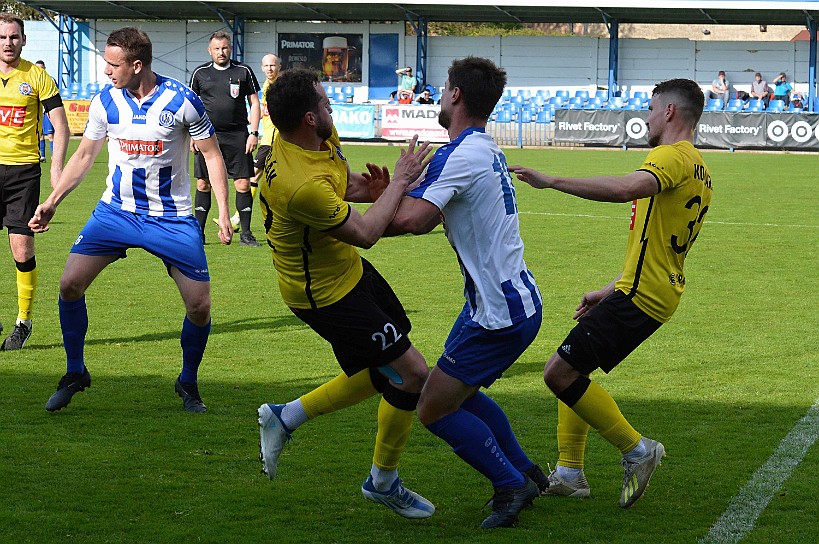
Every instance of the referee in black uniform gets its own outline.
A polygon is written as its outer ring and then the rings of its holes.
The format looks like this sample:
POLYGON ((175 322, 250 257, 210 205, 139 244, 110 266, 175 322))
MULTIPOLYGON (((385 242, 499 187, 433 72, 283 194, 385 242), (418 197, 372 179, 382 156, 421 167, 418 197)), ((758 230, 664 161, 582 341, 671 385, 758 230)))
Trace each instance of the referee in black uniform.
MULTIPOLYGON (((251 68, 244 64, 231 60, 232 49, 230 36, 218 30, 210 36, 208 50, 213 61, 195 68, 191 80, 191 89, 200 96, 210 119, 216 131, 216 135, 226 166, 229 177, 233 179, 236 190, 236 205, 239 215, 241 229, 240 244, 248 246, 259 246, 250 229, 253 199, 250 189, 250 179, 254 174, 252 154, 258 143, 258 130, 261 114, 258 94, 260 86, 251 68), (247 114, 246 103, 250 105, 250 122, 247 114), (248 135, 248 123, 252 131, 248 135)), ((203 231, 211 205, 211 190, 207 168, 202 155, 198 153, 192 141, 191 147, 195 155, 194 174, 197 178, 197 189, 195 199, 195 215, 203 231)))

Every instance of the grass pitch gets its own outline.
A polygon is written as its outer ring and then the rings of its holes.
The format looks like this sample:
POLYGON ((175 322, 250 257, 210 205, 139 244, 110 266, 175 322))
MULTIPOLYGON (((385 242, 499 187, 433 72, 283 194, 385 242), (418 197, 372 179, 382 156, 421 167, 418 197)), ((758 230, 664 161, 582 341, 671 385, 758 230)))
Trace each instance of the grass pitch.
MULTIPOLYGON (((592 431, 589 439, 586 471, 593 497, 582 501, 542 498, 522 514, 517 529, 486 532, 478 529, 492 488, 417 422, 400 468, 405 483, 436 503, 437 514, 426 521, 408 521, 362 498, 359 486, 369 470, 376 427, 377 399, 305 424, 285 448, 275 482, 260 474, 255 410, 262 401, 289 401, 339 373, 329 347, 283 307, 268 249, 207 244, 213 291, 213 330, 200 373, 200 389, 209 411, 201 416, 184 412, 172 388, 181 364, 179 334, 185 309, 160 261, 136 249, 104 271, 87 293, 90 325, 85 355, 94 383, 64 410, 50 415, 43 406, 65 370, 57 310, 59 279, 69 248, 103 190, 107 159, 104 152, 82 185, 60 206, 50 232, 36 237, 39 278, 33 335, 24 351, 0 354, 0 542, 533 542, 694 542, 704 537, 736 494, 819 397, 819 334, 816 327, 818 222, 814 155, 721 153, 706 153, 716 191, 701 234, 687 262, 688 289, 674 318, 609 375, 596 375, 638 430, 665 443, 669 455, 642 499, 627 512, 616 506, 622 479, 618 452, 592 431)), ((524 448, 537 463, 554 463, 556 456, 556 401, 542 383, 542 366, 571 327, 573 310, 583 292, 603 286, 621 271, 630 205, 596 203, 516 184, 527 263, 537 279, 544 298, 544 323, 537 341, 489 392, 506 410, 524 448)), ((413 319, 412 340, 433 366, 449 328, 463 303, 462 282, 453 254, 440 228, 425 236, 384 239, 364 254, 392 284, 413 319)), ((743 542, 819 542, 815 497, 819 480, 819 452, 814 445, 771 501, 743 542)), ((623 174, 639 167, 647 151, 547 150, 507 150, 507 161, 570 175, 623 174)), ((16 316, 15 266, 4 249, 0 279, 0 319, 9 332, 16 316)), ((399 152, 395 147, 346 145, 345 153, 356 171, 367 161, 393 165, 399 152)), ((263 231, 257 210, 253 229, 260 240, 263 231)))

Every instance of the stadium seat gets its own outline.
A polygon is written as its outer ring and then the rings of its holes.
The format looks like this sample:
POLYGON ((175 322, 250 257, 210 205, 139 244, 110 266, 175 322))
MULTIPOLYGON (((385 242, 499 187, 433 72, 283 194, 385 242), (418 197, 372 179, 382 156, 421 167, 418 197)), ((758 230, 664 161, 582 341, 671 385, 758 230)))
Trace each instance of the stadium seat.
POLYGON ((499 111, 496 118, 496 122, 501 123, 510 123, 512 120, 512 112, 509 110, 504 109, 504 110, 499 111))
POLYGON ((741 111, 744 107, 744 102, 739 99, 730 99, 727 105, 726 110, 731 111, 741 111))
POLYGON ((536 91, 536 96, 540 97, 545 101, 549 99, 551 95, 549 90, 540 89, 536 91))
POLYGON ((334 95, 337 89, 332 85, 324 85, 325 91, 328 97, 334 95))
POLYGON ((503 101, 510 101, 512 96, 512 93, 510 89, 505 89, 503 92, 502 97, 501 97, 503 101))
POLYGON ((640 110, 641 108, 642 107, 638 104, 626 104, 626 106, 622 109, 631 111, 636 110, 640 110))
POLYGON ((551 116, 549 110, 543 110, 539 112, 538 111, 536 119, 536 123, 543 124, 547 124, 551 123, 551 116))
POLYGON ((629 100, 630 96, 629 92, 627 91, 617 91, 614 96, 621 98, 625 104, 629 100))
POLYGON ((576 96, 569 99, 568 105, 568 109, 582 109, 584 104, 584 97, 576 96))
POLYGON ((722 99, 718 98, 709 99, 705 108, 705 111, 715 112, 718 111, 722 111, 724 103, 722 99))
POLYGON ((75 82, 70 85, 68 94, 72 97, 77 97, 81 94, 82 88, 80 83, 79 82, 75 82))
MULTIPOLYGON (((642 101, 640 98, 636 97, 632 97, 632 98, 627 99, 626 106, 635 106, 637 107, 633 109, 640 109, 642 106, 642 101)), ((633 108, 629 108, 627 109, 631 109, 633 108)))
POLYGON ((552 97, 548 100, 548 104, 555 107, 556 108, 560 108, 564 107, 564 103, 566 102, 563 97, 559 96, 555 95, 557 96, 552 97))
POLYGON ((603 99, 599 97, 595 96, 588 99, 585 107, 588 109, 600 109, 603 105, 603 99))
POLYGON ((783 100, 770 100, 768 107, 765 111, 767 112, 776 113, 784 111, 785 107, 783 100))
POLYGON ((754 105, 749 105, 747 110, 745 111, 752 112, 760 112, 764 111, 763 109, 763 105, 761 104, 752 104, 754 105))
POLYGON ((642 102, 643 103, 649 102, 650 101, 650 97, 648 92, 644 91, 635 91, 632 96, 635 98, 639 98, 642 102))
POLYGON ((764 101, 761 99, 751 99, 748 103, 748 109, 754 108, 758 111, 763 109, 764 107, 764 101))
POLYGON ((90 84, 87 84, 82 90, 79 95, 79 99, 87 100, 91 98, 90 88, 90 84))
POLYGON ((583 102, 587 101, 589 99, 589 95, 588 91, 583 90, 579 90, 575 92, 575 97, 584 99, 583 100, 583 102))
POLYGON ((595 97, 600 98, 603 104, 604 103, 608 100, 608 90, 600 89, 598 89, 595 94, 595 97))
POLYGON ((338 92, 333 97, 335 102, 338 103, 346 103, 347 101, 347 96, 342 92, 338 92))
POLYGON ((555 97, 559 97, 563 99, 564 102, 567 102, 569 99, 569 91, 567 90, 559 90, 555 91, 555 97))
POLYGON ((519 90, 517 91, 517 95, 523 97, 524 101, 528 101, 532 98, 532 94, 530 90, 526 89, 527 90, 519 90))
POLYGON ((787 109, 784 111, 787 113, 800 113, 802 110, 802 108, 794 105, 792 102, 787 109))
POLYGON ((612 110, 616 110, 623 109, 624 105, 625 105, 621 97, 612 97, 607 104, 607 109, 612 110))
POLYGON ((526 100, 522 95, 518 94, 514 95, 511 99, 511 103, 519 106, 525 104, 526 100))

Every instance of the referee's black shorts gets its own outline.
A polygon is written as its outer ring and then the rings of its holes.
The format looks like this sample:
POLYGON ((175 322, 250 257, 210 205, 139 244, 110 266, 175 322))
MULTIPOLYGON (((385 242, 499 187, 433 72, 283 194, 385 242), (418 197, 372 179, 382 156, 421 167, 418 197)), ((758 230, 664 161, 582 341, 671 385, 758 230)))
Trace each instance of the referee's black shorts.
MULTIPOLYGON (((248 136, 247 130, 241 131, 217 132, 216 136, 227 171, 229 179, 237 179, 250 178, 254 175, 252 154, 246 153, 246 147, 248 136)), ((201 153, 196 153, 194 163, 194 176, 198 178, 210 179, 204 157, 201 153)))
POLYGON ((350 292, 337 302, 318 309, 291 309, 295 315, 331 344, 335 356, 346 375, 351 376, 367 368, 383 366, 403 355, 411 346, 408 336, 411 324, 402 305, 388 283, 369 262, 362 258, 364 269, 362 278, 350 292))
POLYGON ((264 169, 265 161, 271 150, 271 146, 265 145, 261 145, 257 150, 256 155, 254 160, 254 164, 255 168, 262 170, 264 169))
POLYGON ((590 309, 588 313, 579 319, 577 323, 557 350, 557 354, 579 372, 586 375, 599 368, 607 374, 663 324, 652 318, 638 308, 628 296, 620 291, 616 291, 590 309))
POLYGON ((32 218, 39 203, 41 170, 39 163, 21 165, 0 165, 0 219, 3 225, 8 229, 9 233, 33 236, 33 232, 28 227, 28 221, 32 218))

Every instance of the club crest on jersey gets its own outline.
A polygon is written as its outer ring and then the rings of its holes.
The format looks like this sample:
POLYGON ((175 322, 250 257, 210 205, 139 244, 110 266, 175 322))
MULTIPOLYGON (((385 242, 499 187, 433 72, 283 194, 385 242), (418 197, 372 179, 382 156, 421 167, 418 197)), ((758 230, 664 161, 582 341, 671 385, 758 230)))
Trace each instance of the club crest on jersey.
POLYGON ((31 94, 33 89, 32 88, 30 84, 26 82, 24 82, 20 84, 18 89, 21 95, 26 96, 27 96, 31 94))
POLYGON ((171 112, 167 110, 163 110, 159 116, 159 122, 160 126, 168 128, 174 126, 174 116, 171 112))
POLYGON ((345 162, 347 162, 346 158, 344 156, 341 151, 340 147, 336 146, 335 147, 336 151, 339 157, 340 158, 345 162))
POLYGON ((230 96, 235 99, 239 97, 240 85, 237 83, 230 83, 230 96))

